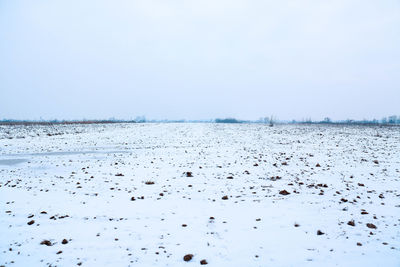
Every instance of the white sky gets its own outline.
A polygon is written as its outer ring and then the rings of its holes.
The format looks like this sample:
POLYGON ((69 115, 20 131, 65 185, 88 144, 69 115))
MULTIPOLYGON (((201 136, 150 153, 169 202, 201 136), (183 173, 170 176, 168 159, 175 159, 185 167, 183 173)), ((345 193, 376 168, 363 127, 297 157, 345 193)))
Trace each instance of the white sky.
POLYGON ((29 119, 98 119, 114 117, 128 119, 141 115, 154 119, 204 119, 220 117, 236 117, 242 119, 255 119, 273 114, 280 119, 321 119, 326 116, 336 119, 380 118, 392 114, 400 115, 400 0, 273 1, 231 0, 142 0, 138 1, 130 0, 90 0, 36 1, 0 0, 0 118, 29 119))

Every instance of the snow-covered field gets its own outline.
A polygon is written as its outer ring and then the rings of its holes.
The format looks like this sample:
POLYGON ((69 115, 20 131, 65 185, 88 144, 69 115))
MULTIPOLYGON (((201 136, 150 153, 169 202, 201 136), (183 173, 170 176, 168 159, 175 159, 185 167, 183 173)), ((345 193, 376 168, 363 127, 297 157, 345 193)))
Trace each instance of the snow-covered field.
POLYGON ((149 124, 66 125, 48 126, 0 126, 0 266, 198 266, 202 263, 215 266, 400 266, 400 127, 281 125, 276 126, 237 124, 149 124), (182 257, 192 253, 192 259, 186 262, 182 257))

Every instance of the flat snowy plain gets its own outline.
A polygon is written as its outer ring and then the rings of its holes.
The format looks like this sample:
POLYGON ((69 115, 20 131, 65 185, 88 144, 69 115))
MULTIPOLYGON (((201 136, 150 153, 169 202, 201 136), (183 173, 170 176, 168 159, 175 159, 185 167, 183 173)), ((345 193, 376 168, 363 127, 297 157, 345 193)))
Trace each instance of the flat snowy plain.
POLYGON ((0 126, 0 266, 199 266, 202 259, 210 266, 400 266, 400 127, 388 127, 303 125, 279 125, 272 127, 256 124, 112 124, 33 126, 0 126), (193 258, 186 263, 182 257, 193 253, 193 258))

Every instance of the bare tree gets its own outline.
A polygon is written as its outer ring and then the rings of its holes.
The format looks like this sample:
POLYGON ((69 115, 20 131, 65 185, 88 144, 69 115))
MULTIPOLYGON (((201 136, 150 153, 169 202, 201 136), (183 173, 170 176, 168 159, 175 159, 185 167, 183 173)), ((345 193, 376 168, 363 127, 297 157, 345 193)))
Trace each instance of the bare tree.
POLYGON ((272 115, 271 114, 269 121, 269 126, 272 127, 274 126, 274 119, 272 115))

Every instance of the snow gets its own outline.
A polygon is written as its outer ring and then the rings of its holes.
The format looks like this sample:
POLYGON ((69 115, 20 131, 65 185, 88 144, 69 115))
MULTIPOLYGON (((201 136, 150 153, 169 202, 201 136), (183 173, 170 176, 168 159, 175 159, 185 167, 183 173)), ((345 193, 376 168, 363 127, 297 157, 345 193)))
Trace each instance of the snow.
POLYGON ((0 126, 0 266, 74 266, 78 264, 85 266, 198 266, 203 259, 213 266, 400 266, 400 127, 386 127, 317 125, 277 125, 273 127, 257 124, 166 124, 149 123, 145 124, 111 124, 32 126, 0 126), (182 258, 187 254, 194 254, 192 261, 186 262, 182 258), (40 245, 43 240, 51 240, 52 246, 40 245), (377 229, 367 228, 366 223, 373 223, 377 229), (291 194, 286 195, 278 194, 285 189, 291 194), (192 172, 193 177, 187 177, 186 172, 192 172), (347 225, 353 219, 356 226, 347 225), (62 239, 68 239, 68 244, 62 244, 62 239), (324 235, 316 235, 319 229, 324 235))

